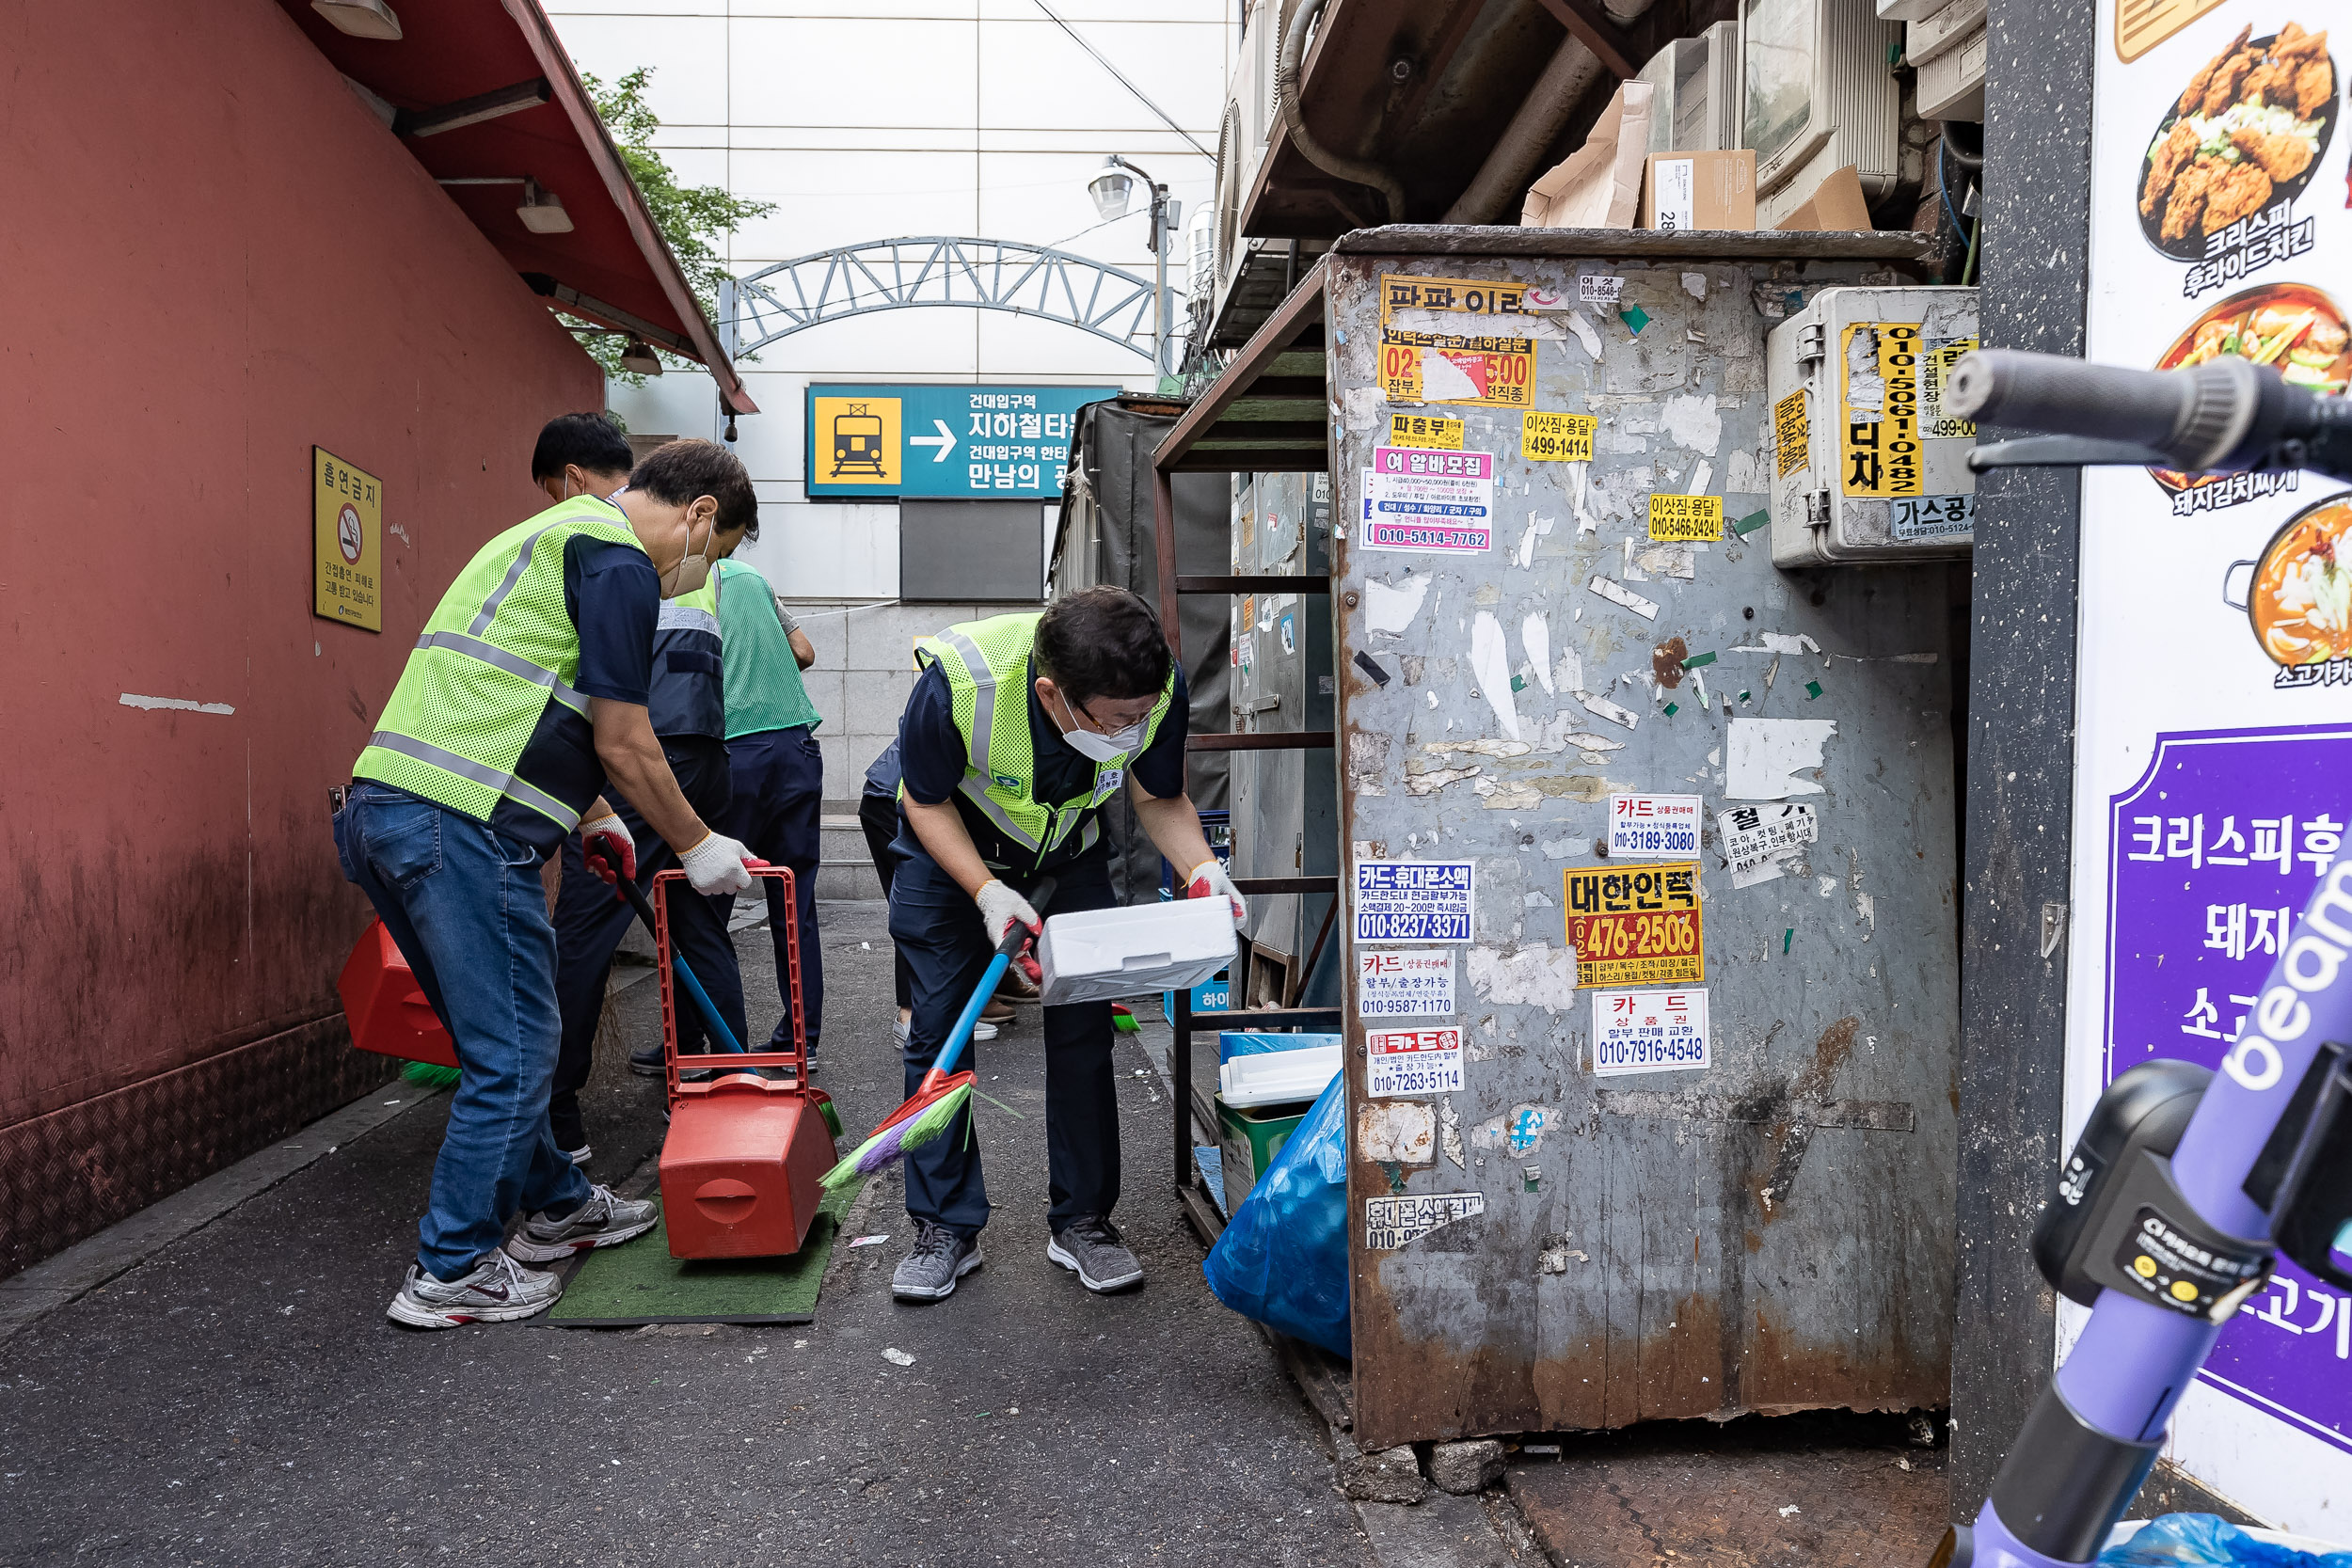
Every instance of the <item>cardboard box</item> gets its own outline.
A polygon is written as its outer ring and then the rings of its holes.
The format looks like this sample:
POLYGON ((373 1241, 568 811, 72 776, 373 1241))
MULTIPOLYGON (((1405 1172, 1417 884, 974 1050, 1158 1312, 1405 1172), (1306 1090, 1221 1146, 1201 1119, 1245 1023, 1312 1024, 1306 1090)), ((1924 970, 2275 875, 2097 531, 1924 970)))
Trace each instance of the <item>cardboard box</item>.
POLYGON ((1873 228, 1855 166, 1848 165, 1829 174, 1808 198, 1776 226, 1779 230, 1867 230, 1873 228))
POLYGON ((1673 151, 1649 154, 1645 169, 1641 208, 1641 228, 1655 230, 1750 230, 1756 229, 1756 156, 1752 149, 1717 151, 1673 151))

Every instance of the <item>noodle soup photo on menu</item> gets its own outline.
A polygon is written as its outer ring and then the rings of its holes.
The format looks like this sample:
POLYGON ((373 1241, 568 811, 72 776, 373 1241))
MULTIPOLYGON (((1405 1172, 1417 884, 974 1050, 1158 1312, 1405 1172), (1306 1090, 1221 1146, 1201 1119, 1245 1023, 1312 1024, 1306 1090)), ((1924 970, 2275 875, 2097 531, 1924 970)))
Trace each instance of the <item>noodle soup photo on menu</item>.
POLYGON ((2280 669, 2278 686, 2352 682, 2352 491, 2329 497, 2302 511, 2278 531, 2258 559, 2233 562, 2225 580, 2224 598, 2232 607, 2247 610, 2255 640, 2280 669))

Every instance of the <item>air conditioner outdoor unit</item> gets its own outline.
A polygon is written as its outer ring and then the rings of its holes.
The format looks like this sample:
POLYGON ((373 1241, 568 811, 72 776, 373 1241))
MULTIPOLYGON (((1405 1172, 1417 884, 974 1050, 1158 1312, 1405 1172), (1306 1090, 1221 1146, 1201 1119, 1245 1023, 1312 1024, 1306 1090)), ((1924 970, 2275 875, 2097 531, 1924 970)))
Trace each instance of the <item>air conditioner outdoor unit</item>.
POLYGON ((1260 168, 1275 119, 1275 75, 1281 8, 1276 0, 1249 0, 1244 11, 1245 31, 1229 88, 1218 142, 1215 220, 1212 236, 1216 297, 1221 299, 1251 244, 1239 233, 1242 212, 1260 168))
POLYGON ((1728 20, 1712 24, 1696 38, 1675 40, 1659 52, 1637 76, 1655 89, 1648 144, 1649 152, 1723 150, 1740 148, 1741 71, 1738 23, 1728 20))

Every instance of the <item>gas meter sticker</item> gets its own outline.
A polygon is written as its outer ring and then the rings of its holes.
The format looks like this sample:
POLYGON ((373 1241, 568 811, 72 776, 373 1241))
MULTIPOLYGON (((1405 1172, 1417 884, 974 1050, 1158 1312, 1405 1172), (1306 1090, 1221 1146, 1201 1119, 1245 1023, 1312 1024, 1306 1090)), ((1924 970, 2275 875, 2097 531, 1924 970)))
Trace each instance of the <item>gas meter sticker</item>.
POLYGON ((1809 430, 1804 393, 1801 388, 1780 400, 1772 406, 1777 457, 1777 477, 1784 478, 1809 466, 1809 430))
POLYGON ((1622 276, 1588 275, 1578 277, 1578 295, 1580 303, 1595 305, 1614 306, 1620 298, 1625 280, 1622 276))
POLYGON ((1699 853, 1701 798, 1694 795, 1612 794, 1609 798, 1608 850, 1611 858, 1693 858, 1699 853))
POLYGON ((1704 979, 1702 912, 1697 895, 1698 868, 1694 862, 1632 868, 1589 867, 1565 869, 1563 879, 1568 941, 1578 955, 1579 987, 1623 987, 1692 982, 1704 979))
POLYGON ((1492 546, 1494 463, 1493 453, 1382 447, 1375 449, 1375 467, 1365 471, 1361 543, 1366 548, 1431 551, 1464 554, 1486 552, 1492 546))
POLYGON ((1772 805, 1745 805, 1727 808, 1717 815, 1722 851, 1729 863, 1734 889, 1748 887, 1783 877, 1790 868, 1789 863, 1804 847, 1818 841, 1818 821, 1813 807, 1799 802, 1772 805))
POLYGON ((1366 1250, 1395 1250, 1457 1220, 1484 1214, 1486 1203, 1482 1193, 1415 1196, 1406 1195, 1368 1197, 1364 1207, 1366 1250))
POLYGON ((1366 1033, 1366 1093, 1375 1099, 1462 1092, 1463 1088, 1463 1031, 1456 1025, 1366 1033))
POLYGON ((1931 438, 1976 439, 1975 423, 1945 413, 1944 395, 1951 372, 1960 357, 1980 346, 1976 337, 1953 339, 1928 339, 1920 355, 1920 415, 1924 436, 1931 438))
POLYGON ((1597 421, 1597 417, 1554 411, 1530 410, 1523 416, 1521 456, 1531 461, 1570 461, 1590 462, 1593 458, 1597 421))
POLYGON ((1593 1000, 1595 1073, 1600 1077, 1670 1070, 1703 1070, 1711 1066, 1707 990, 1598 990, 1593 1000))
POLYGON ((1393 447, 1457 451, 1462 450, 1465 427, 1464 420, 1438 416, 1394 413, 1390 418, 1389 445, 1393 447))
POLYGON ((1358 1014, 1363 1020, 1453 1016, 1457 1010, 1454 988, 1455 961, 1453 950, 1364 949, 1358 953, 1358 1014))
POLYGON ((1648 538, 1655 542, 1714 542, 1724 538, 1724 511, 1722 499, 1717 496, 1654 494, 1648 498, 1648 538))
POLYGON ((1891 531, 1898 540, 1937 539, 1966 535, 1973 531, 1976 499, 1974 492, 1941 496, 1895 498, 1891 503, 1891 531))
POLYGON ((1888 322, 1850 324, 1841 335, 1842 493, 1850 497, 1886 498, 1921 495, 1918 365, 1921 332, 1917 323, 1888 322))
POLYGON ((1474 885, 1474 862, 1367 861, 1355 865, 1353 917, 1356 942, 1466 942, 1470 940, 1474 885))

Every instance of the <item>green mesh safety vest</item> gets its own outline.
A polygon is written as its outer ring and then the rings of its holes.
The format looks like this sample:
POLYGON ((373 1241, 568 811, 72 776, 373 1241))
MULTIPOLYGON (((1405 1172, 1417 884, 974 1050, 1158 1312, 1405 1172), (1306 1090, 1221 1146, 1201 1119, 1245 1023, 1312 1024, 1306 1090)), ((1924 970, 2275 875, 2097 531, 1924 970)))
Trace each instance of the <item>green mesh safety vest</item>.
POLYGON ((749 565, 724 561, 717 565, 714 581, 720 585, 719 614, 724 644, 726 731, 730 740, 766 732, 800 727, 816 730, 822 718, 807 694, 800 665, 775 610, 772 590, 764 576, 749 565))
MULTIPOLYGON (((967 747, 966 769, 959 790, 998 831, 1041 859, 1060 847, 1083 823, 1079 852, 1091 847, 1100 836, 1096 809, 1118 792, 1134 752, 1097 765, 1093 788, 1074 800, 1050 803, 1034 798, 1035 766, 1029 721, 1029 662, 1041 612, 1009 614, 951 626, 936 637, 916 639, 914 654, 918 670, 937 663, 949 680, 954 719, 967 747)), ((1150 747, 1168 711, 1174 689, 1174 668, 1148 717, 1137 752, 1150 747)))
MULTIPOLYGON (((564 549, 569 538, 583 536, 642 549, 623 513, 606 499, 579 496, 495 536, 457 577, 426 624, 370 743, 354 765, 354 776, 390 784, 486 823, 503 800, 549 818, 565 833, 576 827, 595 793, 564 799, 516 774, 516 766, 553 705, 564 709, 554 727, 566 744, 594 750, 587 698, 572 687, 580 661, 578 633, 564 603, 564 549)), ((600 766, 584 774, 601 780, 600 766)))

